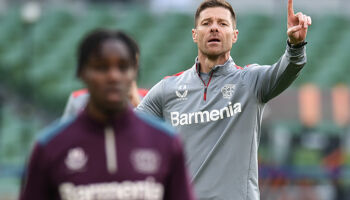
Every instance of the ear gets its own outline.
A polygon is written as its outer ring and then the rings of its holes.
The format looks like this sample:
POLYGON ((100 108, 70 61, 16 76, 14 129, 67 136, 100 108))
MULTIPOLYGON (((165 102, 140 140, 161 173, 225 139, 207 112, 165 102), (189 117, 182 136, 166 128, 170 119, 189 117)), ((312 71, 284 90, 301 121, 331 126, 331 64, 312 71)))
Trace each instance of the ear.
POLYGON ((232 42, 233 44, 237 42, 238 38, 239 31, 237 30, 239 29, 234 29, 233 33, 232 42))
POLYGON ((197 44, 197 29, 192 29, 192 38, 195 44, 196 42, 197 44))

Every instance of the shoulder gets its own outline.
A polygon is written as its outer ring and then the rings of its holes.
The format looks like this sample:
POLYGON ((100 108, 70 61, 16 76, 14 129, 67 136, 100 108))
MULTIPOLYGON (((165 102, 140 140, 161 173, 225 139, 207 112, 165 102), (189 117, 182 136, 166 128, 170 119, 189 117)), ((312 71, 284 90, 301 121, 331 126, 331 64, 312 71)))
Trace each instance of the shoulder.
POLYGON ((82 90, 73 91, 70 96, 69 101, 68 103, 73 106, 77 106, 80 107, 85 105, 88 101, 90 95, 87 89, 80 89, 82 90))
POLYGON ((57 120, 51 124, 47 127, 42 130, 38 135, 37 141, 39 145, 44 146, 45 146, 50 142, 56 137, 61 134, 75 121, 76 117, 71 117, 65 120, 57 120))
POLYGON ((76 98, 84 96, 88 96, 89 94, 87 89, 85 88, 83 89, 77 90, 72 92, 71 95, 72 98, 76 98))
POLYGON ((68 106, 78 106, 78 107, 82 106, 86 104, 88 100, 90 95, 87 89, 80 89, 82 90, 78 90, 74 91, 70 94, 68 102, 68 106))
POLYGON ((172 75, 168 76, 166 76, 151 88, 151 89, 148 93, 154 94, 155 93, 161 93, 162 95, 171 88, 171 86, 175 85, 180 82, 183 82, 185 78, 186 79, 187 79, 191 69, 187 69, 189 70, 182 71, 172 75), (167 90, 164 90, 165 89, 167 90))
POLYGON ((166 76, 162 79, 174 78, 178 77, 182 75, 184 75, 182 74, 186 71, 183 71, 179 72, 175 74, 168 76, 166 76))
POLYGON ((240 68, 236 68, 240 70, 241 70, 243 74, 249 73, 248 74, 252 72, 254 73, 255 71, 259 71, 263 69, 262 65, 260 65, 255 63, 253 64, 249 64, 242 67, 236 66, 240 68))
POLYGON ((181 80, 185 79, 191 76, 192 72, 196 69, 193 67, 190 68, 184 71, 179 72, 169 76, 165 76, 163 79, 163 81, 169 82, 181 80))
POLYGON ((170 137, 172 137, 176 136, 176 132, 173 127, 172 128, 169 124, 162 120, 152 115, 147 114, 143 112, 135 112, 136 116, 144 123, 148 126, 152 128, 152 129, 156 129, 157 131, 161 132, 170 137))
POLYGON ((238 65, 234 63, 232 63, 228 66, 230 67, 226 67, 225 70, 226 75, 230 75, 229 76, 233 74, 243 74, 259 65, 257 64, 238 65))
POLYGON ((242 67, 235 64, 234 63, 234 68, 238 69, 239 70, 247 70, 257 67, 261 66, 260 65, 255 63, 253 64, 249 64, 245 65, 242 67))
POLYGON ((142 96, 142 98, 146 96, 149 90, 147 89, 142 88, 138 88, 138 93, 141 98, 142 96))

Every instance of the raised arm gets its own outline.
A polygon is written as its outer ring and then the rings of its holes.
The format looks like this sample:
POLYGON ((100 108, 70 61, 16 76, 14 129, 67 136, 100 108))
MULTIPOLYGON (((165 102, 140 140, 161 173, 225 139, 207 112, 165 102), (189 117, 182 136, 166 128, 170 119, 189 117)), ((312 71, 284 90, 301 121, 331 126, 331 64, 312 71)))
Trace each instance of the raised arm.
POLYGON ((311 17, 303 14, 304 13, 299 12, 295 14, 294 11, 293 4, 293 0, 288 0, 288 4, 287 29, 287 34, 289 39, 289 43, 292 44, 296 45, 305 41, 308 29, 308 26, 310 26, 312 22, 311 17))
POLYGON ((287 88, 297 77, 300 71, 306 63, 306 55, 304 46, 304 42, 307 34, 308 28, 311 24, 311 19, 310 17, 299 12, 294 15, 293 0, 288 0, 288 13, 287 32, 289 44, 284 54, 275 64, 262 66, 254 64, 246 68, 242 74, 242 78, 247 82, 259 101, 265 103, 279 94, 287 88))

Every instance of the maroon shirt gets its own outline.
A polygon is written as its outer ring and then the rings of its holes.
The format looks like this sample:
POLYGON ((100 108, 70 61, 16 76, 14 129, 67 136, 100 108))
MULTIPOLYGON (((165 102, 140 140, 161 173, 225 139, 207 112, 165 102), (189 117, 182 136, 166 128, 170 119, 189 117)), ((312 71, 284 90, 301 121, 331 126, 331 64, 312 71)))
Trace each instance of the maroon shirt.
POLYGON ((42 134, 34 148, 28 168, 25 183, 20 196, 20 200, 56 200, 60 199, 71 200, 160 200, 190 200, 194 199, 184 162, 182 147, 174 133, 168 126, 150 116, 137 115, 129 108, 124 114, 112 120, 109 125, 101 124, 90 118, 85 111, 69 122, 61 123, 50 128, 42 134))

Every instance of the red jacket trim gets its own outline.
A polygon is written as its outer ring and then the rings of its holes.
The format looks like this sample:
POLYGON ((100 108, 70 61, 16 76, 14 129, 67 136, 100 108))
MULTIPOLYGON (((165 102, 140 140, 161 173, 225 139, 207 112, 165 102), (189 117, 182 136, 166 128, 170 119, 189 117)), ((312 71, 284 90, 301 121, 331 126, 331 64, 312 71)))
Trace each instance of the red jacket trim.
POLYGON ((180 72, 173 75, 164 77, 163 79, 167 79, 167 78, 175 76, 179 76, 185 72, 183 71, 180 72))
POLYGON ((73 91, 72 94, 73 97, 76 98, 84 94, 87 94, 88 92, 88 91, 85 87, 84 89, 76 90, 78 91, 73 91))
POLYGON ((244 68, 237 65, 235 65, 236 69, 241 69, 242 70, 244 68))
POLYGON ((145 97, 148 92, 148 90, 146 89, 140 88, 138 89, 138 93, 141 97, 145 97))

